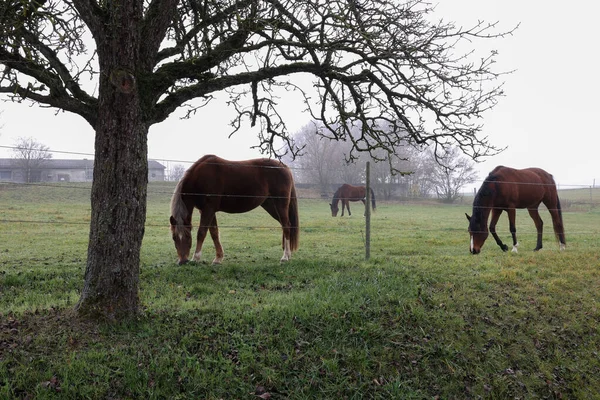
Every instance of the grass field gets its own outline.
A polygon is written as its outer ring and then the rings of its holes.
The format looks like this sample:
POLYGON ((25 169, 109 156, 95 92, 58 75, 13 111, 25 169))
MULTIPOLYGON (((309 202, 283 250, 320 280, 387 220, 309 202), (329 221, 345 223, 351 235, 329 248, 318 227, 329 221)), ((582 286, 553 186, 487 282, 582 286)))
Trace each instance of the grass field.
MULTIPOLYGON (((363 208, 352 202, 353 217, 331 218, 326 200, 300 198, 301 248, 286 265, 278 263, 282 253, 280 228, 262 209, 239 215, 218 214, 226 257, 222 266, 211 266, 214 250, 210 241, 206 243, 203 262, 178 266, 168 227, 169 205, 173 184, 150 184, 146 232, 142 250, 141 285, 142 315, 136 320, 111 325, 95 324, 75 319, 72 310, 83 284, 89 224, 89 186, 73 184, 55 187, 0 185, 0 398, 33 399, 326 399, 330 398, 365 399, 561 398, 578 399, 600 398, 600 316, 598 292, 600 285, 600 208, 596 206, 600 193, 588 190, 561 192, 567 236, 567 251, 559 253, 547 211, 540 212, 545 223, 544 250, 535 253, 535 227, 526 212, 517 212, 520 253, 503 253, 490 238, 479 256, 469 255, 466 212, 471 213, 469 204, 455 205, 380 202, 372 218, 371 260, 365 261, 363 208)), ((504 241, 511 243, 505 216, 497 228, 504 241)))

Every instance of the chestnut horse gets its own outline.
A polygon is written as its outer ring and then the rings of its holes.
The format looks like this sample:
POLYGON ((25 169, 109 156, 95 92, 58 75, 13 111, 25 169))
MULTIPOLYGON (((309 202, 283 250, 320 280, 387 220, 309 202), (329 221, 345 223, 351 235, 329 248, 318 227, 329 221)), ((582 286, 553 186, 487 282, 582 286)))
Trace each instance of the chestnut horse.
POLYGON ((213 155, 206 155, 193 164, 186 172, 176 187, 171 202, 170 226, 180 265, 187 262, 192 244, 192 215, 194 207, 200 211, 201 216, 198 230, 196 247, 193 260, 198 262, 201 258, 202 246, 208 230, 215 245, 216 254, 213 264, 221 264, 223 257, 223 248, 220 242, 216 212, 221 211, 228 213, 244 213, 261 206, 276 220, 281 224, 283 232, 282 240, 283 254, 281 262, 289 260, 293 251, 299 247, 299 222, 296 192, 292 175, 288 167, 281 162, 269 159, 257 159, 241 161, 228 161, 213 155))
POLYGON ((539 204, 544 203, 551 215, 555 234, 560 244, 560 250, 564 250, 566 245, 561 208, 556 186, 552 175, 541 169, 537 168, 515 169, 503 166, 499 166, 491 171, 474 197, 472 216, 466 215, 469 221, 470 245, 470 253, 478 254, 488 236, 487 222, 491 211, 492 216, 489 226, 489 230, 497 243, 503 251, 507 251, 509 247, 500 240, 495 230, 496 224, 502 212, 506 210, 509 220, 509 227, 513 241, 513 252, 517 252, 518 245, 515 222, 516 209, 526 208, 534 222, 537 230, 537 244, 534 251, 540 250, 542 246, 542 240, 543 222, 538 211, 539 204))
MULTIPOLYGON (((347 184, 343 184, 334 194, 330 207, 333 217, 336 217, 339 210, 338 205, 340 200, 342 204, 342 212, 341 216, 344 216, 344 208, 346 208, 350 216, 351 214, 349 204, 350 201, 361 201, 365 206, 366 190, 366 186, 355 186, 347 184)), ((374 211, 376 208, 376 203, 373 188, 370 189, 372 206, 374 211)))

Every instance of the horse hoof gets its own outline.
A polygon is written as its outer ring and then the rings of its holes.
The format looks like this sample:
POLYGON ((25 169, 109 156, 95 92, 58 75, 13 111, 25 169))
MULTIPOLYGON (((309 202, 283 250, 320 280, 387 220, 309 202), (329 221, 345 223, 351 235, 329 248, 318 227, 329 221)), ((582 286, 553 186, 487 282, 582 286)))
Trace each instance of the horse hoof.
POLYGON ((188 260, 180 260, 179 262, 178 260, 178 265, 183 265, 188 263, 190 261, 188 260))
POLYGON ((508 250, 508 246, 506 245, 502 245, 501 248, 503 252, 507 252, 508 250))

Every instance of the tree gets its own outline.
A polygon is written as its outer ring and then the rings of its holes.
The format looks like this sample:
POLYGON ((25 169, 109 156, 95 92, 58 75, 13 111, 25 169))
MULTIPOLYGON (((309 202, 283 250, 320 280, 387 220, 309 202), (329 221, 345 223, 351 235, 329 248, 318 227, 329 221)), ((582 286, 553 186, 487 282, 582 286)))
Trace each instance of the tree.
POLYGON ((168 179, 171 181, 179 181, 183 176, 186 170, 186 168, 181 164, 174 164, 170 171, 168 179))
POLYGON ((396 195, 401 195, 406 196, 408 191, 407 182, 409 178, 419 174, 418 167, 413 160, 419 160, 419 155, 418 150, 406 143, 395 146, 394 152, 395 157, 390 157, 390 155, 382 152, 371 166, 371 185, 380 198, 385 199, 389 199, 396 195))
POLYGON ((47 160, 52 158, 52 154, 49 152, 49 148, 30 137, 26 138, 20 136, 15 143, 13 149, 13 157, 23 173, 23 178, 26 183, 37 182, 41 181, 41 176, 39 176, 44 165, 47 160))
POLYGON ((317 184, 321 193, 324 194, 329 192, 331 184, 335 183, 335 176, 341 156, 335 142, 320 136, 315 133, 319 128, 318 123, 312 122, 303 127, 300 131, 293 135, 293 139, 297 146, 302 149, 294 160, 292 156, 286 157, 287 164, 293 164, 295 175, 299 178, 297 182, 307 182, 317 184))
POLYGON ((461 197, 461 190, 464 186, 477 180, 477 173, 475 170, 474 163, 468 158, 463 155, 457 147, 452 147, 440 156, 436 156, 434 152, 430 151, 427 156, 430 172, 428 175, 428 180, 434 188, 438 198, 447 203, 451 203, 461 197))
POLYGON ((321 0, 87 0, 5 0, 0 3, 0 62, 3 66, 0 83, 0 92, 16 101, 27 100, 78 114, 95 129, 95 159, 91 201, 92 206, 87 263, 81 297, 76 307, 79 315, 112 319, 134 315, 139 311, 139 258, 144 230, 147 188, 147 138, 150 125, 164 121, 177 108, 188 105, 190 117, 219 92, 227 92, 230 105, 238 113, 232 122, 234 133, 245 121, 260 128, 258 139, 261 151, 276 156, 297 150, 280 115, 278 97, 282 90, 302 96, 312 117, 324 123, 323 135, 352 143, 352 152, 392 149, 398 142, 454 144, 474 158, 497 151, 480 133, 479 117, 494 105, 503 88, 492 68, 495 52, 475 59, 470 53, 455 55, 453 49, 459 41, 471 46, 474 40, 504 36, 493 24, 477 23, 467 30, 433 18, 431 6, 424 0, 344 0, 336 2, 321 0), (293 83, 300 73, 314 77, 312 86, 293 83), (350 129, 360 124, 358 135, 350 129), (315 88, 316 95, 305 88, 315 88))
MULTIPOLYGON (((293 140, 302 150, 294 159, 290 156, 285 157, 285 162, 294 166, 297 182, 317 184, 323 194, 337 189, 337 185, 345 183, 358 184, 365 182, 365 166, 367 161, 371 161, 371 184, 373 189, 385 198, 389 198, 400 186, 399 178, 415 173, 410 160, 419 156, 418 151, 407 143, 393 148, 393 157, 388 152, 380 149, 370 153, 363 153, 356 157, 348 157, 352 150, 352 144, 347 141, 337 141, 315 134, 319 127, 318 121, 314 121, 293 135, 293 140)), ((360 128, 352 126, 351 130, 355 135, 359 134, 360 128)))

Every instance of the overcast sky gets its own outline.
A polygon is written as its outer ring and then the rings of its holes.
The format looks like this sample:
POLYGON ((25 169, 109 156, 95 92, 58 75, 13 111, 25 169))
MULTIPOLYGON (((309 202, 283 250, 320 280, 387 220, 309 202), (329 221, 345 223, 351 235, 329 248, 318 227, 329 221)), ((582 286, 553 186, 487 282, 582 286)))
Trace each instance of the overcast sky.
MULTIPOLYGON (((551 172, 561 187, 578 186, 600 185, 600 129, 596 120, 600 112, 600 80, 598 70, 600 58, 597 48, 600 40, 600 26, 597 22, 600 6, 590 0, 572 0, 567 2, 532 0, 443 0, 437 7, 438 16, 467 27, 481 20, 492 22, 499 21, 499 29, 507 31, 520 24, 513 36, 487 43, 498 52, 496 71, 515 71, 505 77, 505 95, 493 110, 484 115, 484 132, 495 146, 508 148, 504 152, 476 165, 482 180, 492 168, 500 164, 517 168, 536 166, 551 172)), ((214 102, 189 120, 181 120, 182 112, 174 113, 168 120, 151 128, 149 135, 149 157, 161 160, 193 161, 205 154, 213 153, 229 159, 243 159, 261 156, 249 147, 258 144, 257 131, 248 127, 229 139, 230 128, 228 124, 233 114, 223 102, 214 102)), ((94 154, 94 131, 80 116, 21 104, 0 103, 0 109, 5 110, 0 116, 0 145, 11 146, 18 137, 33 137, 53 150, 94 154)), ((310 116, 301 113, 302 105, 292 99, 281 98, 280 104, 285 106, 284 115, 291 131, 295 132, 310 121, 310 116)), ((82 156, 55 153, 54 158, 78 158, 82 156)), ((11 157, 11 151, 0 147, 0 157, 11 157)))

